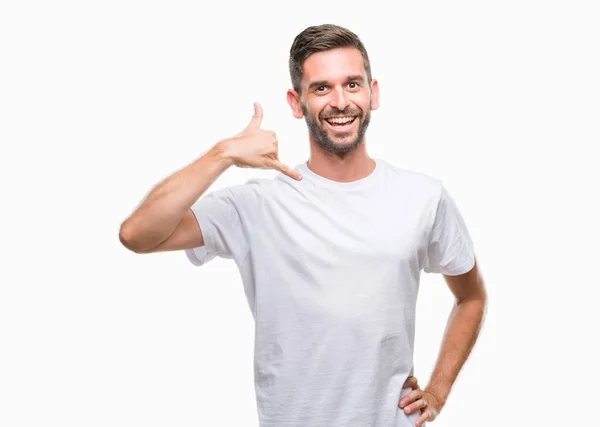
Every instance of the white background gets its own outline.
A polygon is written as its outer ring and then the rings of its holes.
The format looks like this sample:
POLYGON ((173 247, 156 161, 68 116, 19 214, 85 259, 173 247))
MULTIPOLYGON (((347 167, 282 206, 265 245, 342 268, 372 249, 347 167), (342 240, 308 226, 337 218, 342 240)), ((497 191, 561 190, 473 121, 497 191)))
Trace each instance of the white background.
MULTIPOLYGON (((5 1, 0 8, 0 116, 2 215, 0 322, 0 426, 258 426, 252 366, 253 322, 234 262, 218 258, 202 268, 193 266, 182 251, 141 255, 126 250, 117 239, 120 225, 156 183, 203 155, 217 140, 238 133, 252 117, 252 101, 260 101, 264 111, 263 128, 277 131, 281 160, 292 167, 307 159, 309 146, 305 122, 293 118, 284 94, 291 85, 286 63, 293 38, 308 25, 335 23, 355 31, 366 45, 381 92, 381 106, 373 115, 367 138, 368 154, 443 179, 470 229, 489 295, 488 312, 481 335, 434 427, 592 425, 598 390, 598 301, 598 153, 600 142, 600 32, 597 1, 309 2, 270 4, 262 2, 124 1, 53 2, 5 1)), ((423 273, 418 303, 415 372, 423 388, 431 373, 453 298, 441 276, 423 273)), ((231 168, 210 189, 241 183, 254 176, 273 177, 277 171, 231 168)))

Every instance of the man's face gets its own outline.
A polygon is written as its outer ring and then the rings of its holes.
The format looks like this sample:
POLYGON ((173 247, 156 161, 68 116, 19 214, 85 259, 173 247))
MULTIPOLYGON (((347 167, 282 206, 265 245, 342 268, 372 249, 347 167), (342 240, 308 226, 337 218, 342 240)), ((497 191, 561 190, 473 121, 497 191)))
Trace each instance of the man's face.
POLYGON ((358 49, 351 48, 340 48, 313 54, 306 59, 303 69, 302 92, 300 98, 300 107, 314 141, 324 150, 331 153, 346 153, 355 150, 362 142, 370 121, 371 110, 378 108, 378 87, 374 79, 369 87, 362 57, 358 49))

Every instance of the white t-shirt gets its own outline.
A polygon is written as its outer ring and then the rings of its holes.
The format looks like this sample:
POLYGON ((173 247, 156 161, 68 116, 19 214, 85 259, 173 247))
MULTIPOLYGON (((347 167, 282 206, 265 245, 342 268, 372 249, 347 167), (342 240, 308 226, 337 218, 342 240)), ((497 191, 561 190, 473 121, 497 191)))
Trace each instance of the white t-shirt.
POLYGON ((405 170, 375 157, 376 167, 368 177, 352 182, 337 182, 315 174, 303 162, 294 168, 304 177, 299 182, 280 173, 273 179, 251 179, 244 184, 225 188, 204 195, 192 206, 206 245, 185 251, 191 263, 200 266, 217 256, 234 260, 240 272, 245 292, 255 323, 254 379, 260 427, 412 427, 419 411, 408 416, 398 406, 399 398, 411 390, 401 388, 404 382, 413 372, 415 309, 421 271, 457 275, 469 271, 474 265, 473 243, 459 211, 440 180, 421 173, 405 170))

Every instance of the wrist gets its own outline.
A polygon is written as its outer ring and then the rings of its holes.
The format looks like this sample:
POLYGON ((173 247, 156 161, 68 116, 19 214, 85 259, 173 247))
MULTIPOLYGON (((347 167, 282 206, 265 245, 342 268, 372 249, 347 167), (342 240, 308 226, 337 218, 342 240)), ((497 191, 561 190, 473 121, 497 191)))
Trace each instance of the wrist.
POLYGON ((230 140, 228 139, 224 139, 215 144, 212 150, 211 150, 213 154, 225 167, 229 167, 235 165, 235 161, 231 147, 230 140))
POLYGON ((429 393, 433 395, 439 403, 441 407, 445 406, 448 397, 450 392, 450 388, 440 384, 429 384, 422 390, 429 393))

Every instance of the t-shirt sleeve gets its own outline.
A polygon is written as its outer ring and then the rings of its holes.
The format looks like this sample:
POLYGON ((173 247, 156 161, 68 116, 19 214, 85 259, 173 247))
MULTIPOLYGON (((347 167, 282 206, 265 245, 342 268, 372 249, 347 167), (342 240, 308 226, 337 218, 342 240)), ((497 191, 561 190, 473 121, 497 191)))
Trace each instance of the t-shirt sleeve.
POLYGON ((427 273, 439 273, 447 275, 459 275, 470 271, 474 265, 474 245, 464 220, 455 202, 449 194, 446 188, 441 184, 441 192, 437 205, 434 219, 424 256, 423 270, 427 273))
POLYGON ((242 261, 245 257, 249 248, 248 236, 247 232, 248 210, 254 190, 249 183, 225 188, 206 194, 198 199, 191 207, 203 235, 204 245, 185 250, 187 257, 195 265, 200 267, 216 257, 231 259, 242 261))

